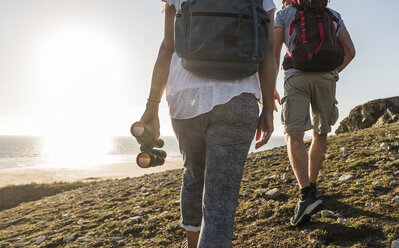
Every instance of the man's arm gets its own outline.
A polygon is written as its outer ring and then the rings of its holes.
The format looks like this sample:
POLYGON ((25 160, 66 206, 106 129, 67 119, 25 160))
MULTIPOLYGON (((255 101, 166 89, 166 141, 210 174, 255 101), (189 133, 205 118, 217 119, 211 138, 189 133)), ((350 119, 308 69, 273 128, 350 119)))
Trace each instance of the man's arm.
POLYGON ((154 129, 157 137, 161 134, 159 131, 160 127, 158 115, 159 103, 165 90, 167 81, 169 74, 170 65, 172 56, 174 51, 174 22, 176 11, 174 7, 167 4, 165 6, 165 19, 164 38, 162 42, 154 68, 153 72, 152 77, 151 87, 149 96, 145 111, 142 117, 141 116, 141 121, 145 123, 154 129))
POLYGON ((356 54, 355 48, 349 33, 346 29, 344 29, 340 31, 338 37, 338 41, 340 42, 343 47, 345 53, 344 60, 343 64, 338 68, 339 73, 340 72, 345 69, 346 66, 352 61, 356 54))
POLYGON ((275 40, 275 52, 276 70, 276 76, 278 75, 280 63, 281 52, 284 40, 284 29, 281 27, 277 27, 274 29, 275 35, 274 34, 275 40))
POLYGON ((271 21, 270 26, 269 38, 268 53, 265 59, 260 65, 259 74, 260 86, 262 94, 262 99, 263 105, 262 112, 260 117, 257 131, 256 136, 256 140, 259 140, 263 134, 262 140, 256 144, 256 150, 265 144, 266 144, 274 130, 273 123, 273 106, 274 98, 273 96, 275 88, 276 76, 276 65, 274 55, 274 34, 273 30, 274 24, 274 10, 269 11, 271 21))

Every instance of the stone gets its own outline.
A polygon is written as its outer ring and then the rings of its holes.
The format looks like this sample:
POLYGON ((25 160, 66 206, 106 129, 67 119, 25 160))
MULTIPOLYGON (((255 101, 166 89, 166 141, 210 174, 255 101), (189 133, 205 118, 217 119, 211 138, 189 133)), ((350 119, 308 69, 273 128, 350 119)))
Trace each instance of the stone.
POLYGON ((279 189, 275 188, 266 192, 266 197, 269 198, 273 199, 278 197, 281 193, 281 191, 279 189))
POLYGON ((46 237, 44 236, 40 236, 42 237, 38 237, 35 241, 35 243, 39 244, 45 241, 46 239, 46 237))
POLYGON ((340 152, 345 154, 346 152, 347 154, 348 148, 346 147, 342 147, 340 150, 340 152))
POLYGON ((85 237, 81 237, 77 238, 77 241, 80 242, 84 242, 91 238, 90 236, 83 236, 85 237))
POLYGON ((15 244, 15 247, 18 248, 24 247, 29 245, 31 243, 29 242, 25 242, 23 243, 19 243, 15 244))
POLYGON ((399 238, 398 240, 394 240, 392 243, 392 244, 391 248, 399 248, 399 238))
POLYGON ((392 200, 395 202, 399 202, 399 195, 395 196, 392 200))
POLYGON ((346 181, 350 180, 353 176, 349 174, 345 174, 345 175, 340 176, 339 181, 346 181))
POLYGON ((263 180, 268 181, 273 180, 278 178, 278 175, 271 175, 273 176, 268 176, 263 178, 263 180))
POLYGON ((148 222, 151 223, 155 223, 157 220, 157 218, 155 217, 148 219, 148 222))
POLYGON ((69 218, 69 214, 64 214, 60 217, 65 218, 69 218))
POLYGON ((248 209, 246 212, 246 214, 252 217, 255 217, 257 214, 257 210, 253 209, 248 209))
POLYGON ((144 210, 140 210, 137 214, 139 216, 145 215, 144 214, 144 210))
POLYGON ((347 220, 341 217, 338 217, 337 222, 341 224, 348 222, 347 221, 347 220))
POLYGON ((334 216, 335 212, 328 210, 322 210, 320 213, 322 217, 326 217, 329 218, 334 216))
POLYGON ((374 205, 374 204, 370 202, 366 202, 368 203, 365 203, 365 207, 373 207, 374 205))
POLYGON ((114 237, 112 241, 112 242, 117 243, 123 240, 123 238, 119 237, 114 237))
POLYGON ((343 174, 340 172, 335 172, 333 176, 335 177, 339 177, 343 174))
POLYGON ((19 233, 14 233, 9 236, 12 238, 14 238, 19 236, 19 233))
POLYGON ((135 217, 131 217, 129 218, 130 224, 134 224, 138 222, 139 222, 140 218, 141 219, 143 218, 140 216, 133 216, 135 217))
POLYGON ((281 180, 284 182, 288 180, 289 178, 288 173, 283 173, 282 177, 281 175, 281 180))
POLYGON ((46 223, 44 222, 37 222, 36 225, 44 225, 46 223))
POLYGON ((75 236, 73 235, 69 236, 68 236, 63 239, 63 241, 67 243, 73 241, 75 238, 75 236))
POLYGON ((380 181, 373 181, 372 183, 373 185, 377 185, 381 183, 380 181))

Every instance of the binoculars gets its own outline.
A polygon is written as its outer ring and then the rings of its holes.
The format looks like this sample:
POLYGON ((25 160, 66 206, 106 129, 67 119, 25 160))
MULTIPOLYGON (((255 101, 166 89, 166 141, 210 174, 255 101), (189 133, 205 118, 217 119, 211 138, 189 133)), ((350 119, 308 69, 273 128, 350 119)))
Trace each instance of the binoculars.
POLYGON ((146 168, 158 166, 163 165, 165 161, 167 155, 165 151, 157 149, 154 149, 154 147, 158 148, 162 148, 164 145, 164 140, 155 138, 155 134, 154 130, 149 127, 142 122, 135 122, 131 127, 131 134, 136 138, 138 142, 141 146, 140 149, 141 153, 138 154, 136 160, 137 165, 142 168, 146 168))

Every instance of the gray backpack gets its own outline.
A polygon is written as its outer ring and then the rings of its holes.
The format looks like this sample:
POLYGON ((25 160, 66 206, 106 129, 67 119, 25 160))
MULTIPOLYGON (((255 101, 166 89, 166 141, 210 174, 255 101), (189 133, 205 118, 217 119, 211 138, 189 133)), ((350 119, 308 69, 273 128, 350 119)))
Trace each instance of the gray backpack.
POLYGON ((182 58, 182 64, 184 68, 201 77, 222 80, 233 80, 247 77, 257 72, 259 68, 259 64, 263 61, 267 54, 268 44, 268 36, 270 20, 269 14, 265 11, 262 4, 264 0, 188 0, 182 3, 180 11, 176 14, 175 27, 175 50, 177 55, 182 58))

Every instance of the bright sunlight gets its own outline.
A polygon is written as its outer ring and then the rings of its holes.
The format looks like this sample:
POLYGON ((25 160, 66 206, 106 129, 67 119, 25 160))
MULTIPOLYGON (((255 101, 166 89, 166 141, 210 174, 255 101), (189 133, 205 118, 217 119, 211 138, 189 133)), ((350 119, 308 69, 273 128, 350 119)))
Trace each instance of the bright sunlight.
POLYGON ((126 66, 116 44, 107 35, 92 28, 78 27, 69 27, 61 30, 48 36, 38 50, 37 63, 37 69, 41 103, 41 115, 43 119, 42 135, 46 141, 46 149, 53 164, 66 163, 76 161, 86 164, 99 162, 92 159, 98 159, 110 149, 109 137, 112 133, 114 116, 118 111, 118 92, 120 92, 121 83, 126 75, 126 66))

